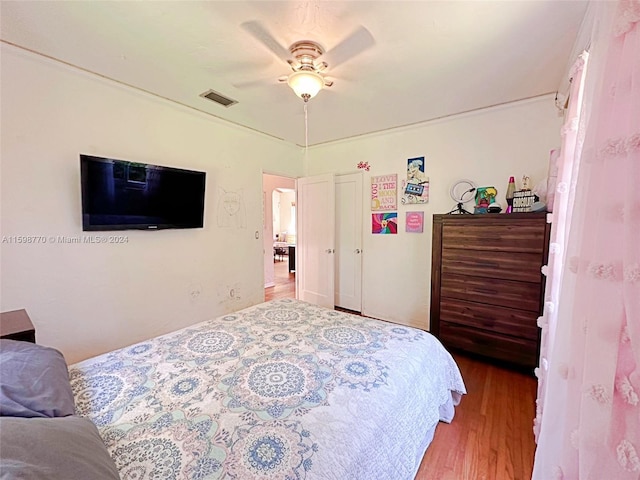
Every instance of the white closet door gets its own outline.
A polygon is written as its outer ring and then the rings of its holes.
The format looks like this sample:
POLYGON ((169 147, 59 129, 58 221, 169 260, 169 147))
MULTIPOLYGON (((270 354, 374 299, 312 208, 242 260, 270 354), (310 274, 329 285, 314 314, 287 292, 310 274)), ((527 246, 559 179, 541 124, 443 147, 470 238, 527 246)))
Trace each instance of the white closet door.
POLYGON ((334 291, 335 271, 334 267, 335 231, 335 190, 333 173, 317 176, 297 179, 297 230, 296 269, 297 291, 299 299, 330 308, 334 308, 334 291))
POLYGON ((347 309, 361 312, 362 308, 362 241, 363 223, 362 219, 363 199, 363 181, 361 172, 352 174, 336 176, 335 181, 336 209, 336 239, 335 262, 335 305, 347 309))

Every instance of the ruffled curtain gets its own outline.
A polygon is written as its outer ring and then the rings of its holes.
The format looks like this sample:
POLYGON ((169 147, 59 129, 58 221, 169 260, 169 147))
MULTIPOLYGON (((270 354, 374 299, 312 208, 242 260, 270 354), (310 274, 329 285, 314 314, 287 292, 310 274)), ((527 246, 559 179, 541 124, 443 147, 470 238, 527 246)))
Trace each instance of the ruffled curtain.
POLYGON ((534 433, 537 441, 540 431, 540 425, 546 393, 549 364, 555 341, 558 313, 557 306, 563 274, 564 257, 574 204, 576 181, 579 169, 584 132, 584 116, 581 115, 583 102, 583 80, 589 53, 583 52, 573 66, 569 74, 570 84, 569 105, 565 112, 565 120, 561 131, 562 143, 559 153, 552 150, 552 162, 557 165, 555 192, 549 195, 547 201, 549 208, 553 205, 553 214, 551 218, 551 229, 548 266, 542 270, 547 277, 545 291, 544 314, 538 320, 538 325, 541 329, 540 361, 536 373, 538 380, 538 392, 536 404, 536 417, 534 423, 534 433))
POLYGON ((553 238, 550 247, 550 267, 559 256, 561 269, 549 272, 544 316, 540 320, 543 336, 536 432, 538 441, 533 479, 639 480, 640 476, 640 49, 640 0, 625 0, 618 2, 594 2, 588 7, 596 9, 588 66, 585 73, 583 108, 576 119, 564 124, 570 130, 576 125, 575 152, 570 161, 575 184, 559 182, 553 222, 565 215, 566 238, 553 238))

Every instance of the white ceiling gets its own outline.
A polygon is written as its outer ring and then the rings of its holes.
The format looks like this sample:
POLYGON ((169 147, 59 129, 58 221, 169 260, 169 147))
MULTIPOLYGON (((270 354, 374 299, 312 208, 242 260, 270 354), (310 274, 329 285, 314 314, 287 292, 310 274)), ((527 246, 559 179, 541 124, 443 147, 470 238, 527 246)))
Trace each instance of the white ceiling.
POLYGON ((333 87, 323 89, 308 105, 308 145, 312 145, 412 124, 467 111, 555 92, 560 84, 588 2, 584 1, 500 1, 284 1, 280 2, 258 1, 1 1, 1 40, 281 139, 301 145, 305 144, 303 103, 287 86, 276 79, 291 72, 290 67, 273 53, 273 49, 286 49, 297 40, 315 40, 326 49, 327 77, 335 81, 333 87), (198 96, 210 88, 240 103, 226 108, 198 96), (257 37, 270 38, 279 45, 268 49, 257 37), (355 56, 351 54, 369 45, 355 56))

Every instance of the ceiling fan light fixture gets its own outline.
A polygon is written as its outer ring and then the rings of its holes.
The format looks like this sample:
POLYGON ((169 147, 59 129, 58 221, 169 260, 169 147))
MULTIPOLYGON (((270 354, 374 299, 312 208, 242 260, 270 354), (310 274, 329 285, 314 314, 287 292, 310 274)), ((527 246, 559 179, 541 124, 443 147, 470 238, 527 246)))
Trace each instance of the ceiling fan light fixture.
POLYGON ((302 70, 304 71, 298 71, 290 74, 287 80, 288 85, 292 88, 295 94, 306 102, 311 98, 312 98, 325 86, 324 78, 316 72, 302 70))

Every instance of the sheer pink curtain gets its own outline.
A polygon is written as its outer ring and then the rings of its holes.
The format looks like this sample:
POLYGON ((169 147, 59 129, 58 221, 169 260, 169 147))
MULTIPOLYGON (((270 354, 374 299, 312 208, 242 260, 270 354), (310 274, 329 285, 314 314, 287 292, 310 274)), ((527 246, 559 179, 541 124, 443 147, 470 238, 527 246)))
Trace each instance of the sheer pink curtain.
MULTIPOLYGON (((640 0, 624 0, 619 2, 592 2, 589 7, 596 9, 589 62, 584 85, 584 104, 577 130, 578 139, 576 152, 578 165, 574 204, 566 207, 571 216, 555 306, 557 321, 553 343, 548 355, 548 370, 539 369, 542 396, 539 400, 538 439, 533 478, 537 480, 567 479, 614 480, 639 480, 640 474, 640 62, 640 0)), ((552 325, 546 325, 542 322, 548 338, 552 325)))
POLYGON ((564 253, 566 249, 574 202, 576 182, 579 170, 584 132, 584 117, 582 113, 584 77, 589 54, 585 51, 574 64, 569 75, 571 83, 568 108, 565 112, 565 119, 562 129, 562 144, 557 161, 557 173, 555 193, 550 192, 547 202, 549 206, 554 205, 553 210, 549 251, 548 267, 544 271, 547 277, 546 283, 544 315, 538 319, 538 326, 542 329, 539 368, 535 370, 538 377, 538 394, 536 404, 536 417, 534 423, 534 435, 538 439, 546 394, 548 369, 555 340, 558 312, 557 308, 563 274, 564 253))

